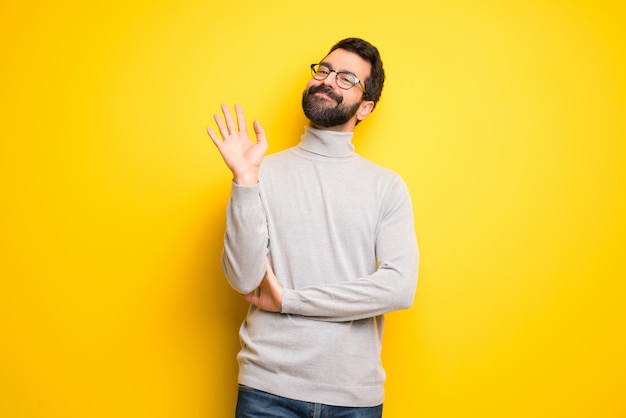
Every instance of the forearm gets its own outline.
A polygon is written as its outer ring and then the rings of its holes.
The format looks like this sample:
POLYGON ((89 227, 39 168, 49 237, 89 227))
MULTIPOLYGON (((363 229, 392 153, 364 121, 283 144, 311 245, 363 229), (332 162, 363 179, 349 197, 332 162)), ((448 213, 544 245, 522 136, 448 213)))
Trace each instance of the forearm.
POLYGON ((412 305, 417 284, 418 256, 416 247, 414 255, 403 268, 399 269, 392 265, 383 265, 373 274, 369 276, 323 286, 312 286, 299 289, 284 289, 282 297, 282 312, 305 316, 324 321, 339 322, 357 320, 376 316, 397 310, 408 308, 412 305))
POLYGON ((264 211, 261 203, 258 184, 250 187, 243 187, 233 183, 227 210, 227 226, 224 241, 224 250, 222 256, 223 269, 229 282, 234 289, 243 294, 248 294, 258 287, 266 271, 266 259, 268 252, 268 237, 267 224, 264 211))

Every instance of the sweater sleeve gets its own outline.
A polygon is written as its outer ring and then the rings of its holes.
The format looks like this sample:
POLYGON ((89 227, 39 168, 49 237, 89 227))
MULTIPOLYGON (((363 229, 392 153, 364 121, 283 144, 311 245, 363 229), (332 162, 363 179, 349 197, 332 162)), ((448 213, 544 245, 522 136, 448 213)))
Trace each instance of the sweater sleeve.
POLYGON ((348 279, 328 285, 303 287, 299 289, 284 289, 282 303, 282 312, 305 316, 324 321, 339 322, 357 320, 376 316, 396 310, 408 308, 412 305, 417 285, 419 254, 414 228, 413 210, 409 193, 405 184, 399 177, 388 195, 376 237, 375 247, 378 269, 369 276, 348 279))
POLYGON ((241 294, 246 294, 255 290, 259 285, 265 274, 267 266, 266 259, 268 252, 268 244, 269 238, 266 217, 261 201, 259 184, 249 187, 240 186, 233 182, 231 190, 231 197, 228 203, 226 221, 226 232, 224 240, 224 249, 222 255, 222 266, 227 279, 232 287, 241 294))

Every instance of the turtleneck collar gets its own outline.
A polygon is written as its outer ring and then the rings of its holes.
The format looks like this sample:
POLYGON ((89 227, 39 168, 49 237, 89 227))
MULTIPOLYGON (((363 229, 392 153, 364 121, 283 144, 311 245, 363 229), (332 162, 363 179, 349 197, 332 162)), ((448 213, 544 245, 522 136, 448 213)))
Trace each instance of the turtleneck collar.
POLYGON ((305 131, 301 138, 301 141, 297 147, 302 150, 312 153, 324 156, 337 158, 355 156, 354 145, 352 144, 353 132, 340 132, 316 129, 309 126, 305 126, 305 131))

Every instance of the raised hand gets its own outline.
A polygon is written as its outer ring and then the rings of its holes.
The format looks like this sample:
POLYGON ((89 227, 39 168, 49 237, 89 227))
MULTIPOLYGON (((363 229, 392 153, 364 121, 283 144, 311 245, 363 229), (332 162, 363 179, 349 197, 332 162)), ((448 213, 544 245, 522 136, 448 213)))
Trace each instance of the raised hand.
POLYGON ((257 142, 252 142, 247 132, 245 118, 241 106, 236 103, 235 108, 237 120, 237 125, 233 120, 231 113, 227 105, 222 104, 223 119, 219 114, 215 114, 214 118, 220 132, 221 140, 211 128, 207 127, 208 134, 218 149, 228 167, 232 171, 234 182, 242 186, 252 186, 258 182, 258 174, 261 163, 268 147, 264 131, 259 122, 255 120, 253 126, 257 142))

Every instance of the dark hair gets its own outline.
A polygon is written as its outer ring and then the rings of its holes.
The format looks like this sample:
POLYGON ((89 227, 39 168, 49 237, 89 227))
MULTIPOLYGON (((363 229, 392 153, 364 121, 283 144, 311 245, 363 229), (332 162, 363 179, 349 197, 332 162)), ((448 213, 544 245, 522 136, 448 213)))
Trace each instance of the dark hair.
POLYGON ((374 102, 374 108, 379 100, 382 92, 385 76, 382 61, 378 49, 367 41, 359 38, 346 38, 336 43, 330 50, 328 54, 337 49, 342 49, 356 54, 371 64, 371 69, 370 76, 364 82, 365 87, 364 100, 370 100, 374 102))

